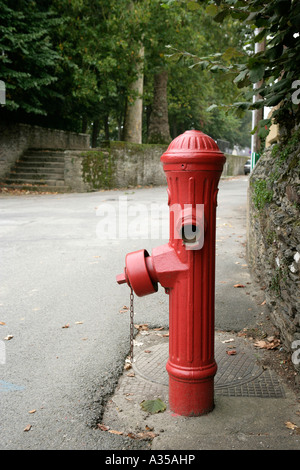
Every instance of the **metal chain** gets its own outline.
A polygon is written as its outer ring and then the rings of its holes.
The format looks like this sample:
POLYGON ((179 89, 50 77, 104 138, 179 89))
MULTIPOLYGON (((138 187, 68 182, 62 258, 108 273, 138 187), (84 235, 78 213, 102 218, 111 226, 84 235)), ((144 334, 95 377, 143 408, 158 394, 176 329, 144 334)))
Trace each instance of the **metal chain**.
POLYGON ((134 296, 132 287, 129 288, 131 289, 130 296, 130 359, 132 364, 133 362, 133 350, 134 332, 134 303, 133 305, 134 300, 134 296))

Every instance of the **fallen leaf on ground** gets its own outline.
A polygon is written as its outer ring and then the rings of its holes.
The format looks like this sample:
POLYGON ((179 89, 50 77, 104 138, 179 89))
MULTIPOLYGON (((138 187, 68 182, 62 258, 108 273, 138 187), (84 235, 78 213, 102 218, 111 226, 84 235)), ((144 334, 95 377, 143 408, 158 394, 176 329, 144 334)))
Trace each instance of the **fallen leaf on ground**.
POLYGON ((32 426, 32 425, 29 424, 24 428, 24 432, 26 432, 30 431, 30 430, 32 426))
POLYGON ((123 432, 122 431, 112 430, 108 430, 108 432, 114 434, 119 435, 123 435, 123 432))
POLYGON ((13 337, 13 335, 7 335, 4 339, 4 340, 8 340, 7 341, 12 339, 13 337))
POLYGON ((101 424, 98 423, 97 426, 100 430, 104 431, 108 431, 109 429, 109 427, 105 425, 101 424))
POLYGON ((36 409, 32 409, 34 410, 30 410, 29 413, 30 414, 32 414, 36 412, 36 409))
POLYGON ((144 350, 145 353, 151 353, 151 350, 144 350))
POLYGON ((7 323, 3 322, 0 322, 0 325, 5 325, 7 323))
POLYGON ((258 341, 257 340, 254 344, 254 346, 261 348, 266 348, 267 346, 267 342, 262 340, 258 341))
POLYGON ((223 344, 231 342, 234 342, 234 339, 232 338, 230 339, 228 339, 220 342, 224 343, 223 344))
POLYGON ((286 427, 293 430, 298 429, 298 426, 297 425, 293 423, 288 421, 289 422, 285 422, 286 427))
POLYGON ((127 308, 129 307, 123 306, 123 308, 119 310, 119 313, 124 313, 128 312, 129 309, 127 308))
POLYGON ((234 350, 229 350, 225 352, 229 355, 236 355, 237 354, 236 350, 232 349, 234 350))
POLYGON ((67 324, 63 325, 62 328, 69 328, 70 326, 68 322, 67 324))
POLYGON ((260 340, 254 343, 254 346, 263 349, 273 349, 277 348, 280 344, 280 340, 279 339, 275 339, 269 342, 269 341, 260 340))
POLYGON ((242 284, 236 284, 235 283, 234 288, 243 288, 246 286, 242 284))
POLYGON ((74 323, 76 324, 83 324, 83 321, 78 321, 76 322, 74 323))
POLYGON ((140 432, 136 434, 132 433, 134 432, 130 432, 126 435, 129 437, 133 439, 152 439, 157 436, 159 435, 151 431, 142 431, 144 432, 140 432))
POLYGON ((127 363, 126 365, 125 363, 124 370, 128 370, 132 368, 132 365, 129 363, 127 363))
POLYGON ((148 324, 136 324, 134 325, 136 329, 141 330, 148 330, 148 324))
POLYGON ((145 432, 141 432, 137 434, 138 437, 142 439, 153 439, 157 436, 159 435, 151 431, 147 431, 145 432))
POLYGON ((148 431, 153 431, 154 429, 154 427, 146 425, 145 426, 145 430, 148 431))
POLYGON ((149 413, 153 414, 164 411, 166 410, 166 406, 164 402, 159 398, 158 398, 154 400, 143 400, 140 404, 141 408, 145 411, 149 412, 149 413))

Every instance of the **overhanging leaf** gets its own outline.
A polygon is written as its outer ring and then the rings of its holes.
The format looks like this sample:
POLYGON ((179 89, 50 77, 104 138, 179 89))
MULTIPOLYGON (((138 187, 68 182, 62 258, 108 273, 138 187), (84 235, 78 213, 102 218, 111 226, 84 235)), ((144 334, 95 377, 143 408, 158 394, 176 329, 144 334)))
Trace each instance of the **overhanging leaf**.
POLYGON ((218 12, 218 7, 216 5, 212 4, 211 4, 207 6, 205 12, 210 16, 215 16, 218 12))
POLYGON ((249 73, 249 77, 252 83, 255 83, 259 81, 263 78, 265 70, 265 65, 263 64, 258 64, 252 69, 251 69, 249 73))
POLYGON ((216 104, 213 104, 207 108, 207 111, 210 111, 218 107, 216 104))
POLYGON ((166 406, 164 402, 160 399, 158 398, 154 400, 143 400, 140 405, 143 410, 152 414, 159 413, 157 412, 162 412, 166 410, 166 406))
POLYGON ((224 9, 217 13, 215 17, 214 18, 215 21, 218 22, 222 23, 223 21, 230 13, 229 9, 224 9))
POLYGON ((234 83, 236 83, 240 81, 245 79, 248 73, 248 71, 249 70, 245 69, 241 71, 234 80, 234 83))
POLYGON ((265 105, 269 107, 277 106, 276 105, 284 98, 285 94, 285 91, 274 96, 272 96, 268 99, 265 101, 265 105))
POLYGON ((264 119, 259 121, 260 128, 261 127, 265 126, 270 127, 272 123, 272 122, 271 118, 267 118, 269 119, 264 119))
POLYGON ((187 8, 191 11, 195 11, 201 8, 201 6, 197 3, 194 1, 189 1, 187 4, 187 8))
POLYGON ((266 126, 259 128, 258 135, 261 138, 266 138, 270 131, 270 129, 266 126))

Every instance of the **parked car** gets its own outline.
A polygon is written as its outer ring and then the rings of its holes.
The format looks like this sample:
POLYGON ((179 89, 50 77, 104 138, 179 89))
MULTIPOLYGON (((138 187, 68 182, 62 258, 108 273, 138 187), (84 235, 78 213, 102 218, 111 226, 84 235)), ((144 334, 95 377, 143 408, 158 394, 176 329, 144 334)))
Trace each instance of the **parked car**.
POLYGON ((251 159, 248 159, 245 164, 244 167, 244 173, 245 175, 249 173, 250 173, 251 165, 251 159))

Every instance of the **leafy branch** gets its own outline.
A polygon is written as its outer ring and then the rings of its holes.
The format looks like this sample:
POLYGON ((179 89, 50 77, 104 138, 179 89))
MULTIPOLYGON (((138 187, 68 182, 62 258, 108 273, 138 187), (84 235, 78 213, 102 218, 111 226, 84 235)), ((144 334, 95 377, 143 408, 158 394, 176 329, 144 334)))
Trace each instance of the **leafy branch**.
MULTIPOLYGON (((215 21, 220 24, 228 20, 238 21, 244 26, 245 38, 242 52, 233 47, 228 49, 223 53, 217 52, 208 56, 198 57, 185 51, 171 50, 170 59, 179 61, 184 58, 192 62, 189 67, 209 71, 213 73, 223 73, 231 76, 233 81, 241 91, 242 100, 237 101, 230 105, 214 104, 207 109, 211 110, 217 107, 223 107, 235 109, 239 112, 267 107, 278 107, 273 113, 272 117, 277 122, 296 122, 299 118, 299 106, 293 102, 292 98, 294 83, 299 79, 300 61, 299 25, 300 17, 300 3, 290 0, 218 0, 208 2, 206 13, 212 16, 215 21), (254 53, 254 44, 265 41, 265 50, 254 53), (254 94, 260 99, 253 100, 254 94), (255 34, 257 28, 261 30, 255 34), (255 83, 260 85, 254 87, 255 83)), ((271 119, 260 121, 261 133, 271 125, 271 119)))

